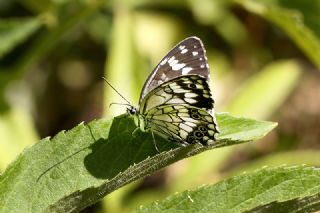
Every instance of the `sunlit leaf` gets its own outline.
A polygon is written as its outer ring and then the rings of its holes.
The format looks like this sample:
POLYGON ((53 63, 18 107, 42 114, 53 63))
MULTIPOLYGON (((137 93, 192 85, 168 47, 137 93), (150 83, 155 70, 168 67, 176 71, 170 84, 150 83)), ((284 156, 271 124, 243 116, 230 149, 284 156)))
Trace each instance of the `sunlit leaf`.
POLYGON ((203 151, 219 147, 251 141, 261 138, 275 127, 275 123, 263 121, 257 121, 249 119, 232 117, 227 114, 217 114, 217 118, 221 131, 216 144, 205 147, 199 144, 183 147, 156 137, 156 144, 161 152, 157 153, 150 133, 140 133, 133 138, 132 131, 136 128, 131 118, 121 116, 109 120, 103 119, 80 125, 67 132, 63 131, 51 139, 45 138, 34 146, 24 151, 8 168, 0 177, 0 204, 0 212, 41 212, 45 211, 56 212, 62 212, 77 211, 96 202, 104 196, 121 187, 137 179, 151 174, 155 171, 181 159, 192 156, 203 151))
MULTIPOLYGON (((259 15, 273 23, 283 30, 300 48, 309 58, 317 67, 320 67, 320 40, 316 33, 305 24, 303 14, 298 10, 285 8, 274 3, 278 1, 270 1, 269 3, 265 3, 269 1, 240 0, 233 0, 237 3, 242 6, 246 9, 251 12, 259 15)), ((315 16, 313 21, 319 21, 315 16)), ((319 0, 318 2, 314 4, 319 5, 319 0)), ((303 2, 309 2, 308 0, 303 2)))
POLYGON ((238 174, 244 171, 252 171, 261 167, 266 166, 291 165, 300 165, 302 164, 310 166, 320 166, 320 151, 318 150, 313 150, 309 149, 311 150, 297 150, 272 153, 266 156, 253 160, 234 169, 227 173, 230 175, 238 174))
POLYGON ((295 87, 299 81, 299 77, 301 73, 301 70, 298 64, 294 61, 280 61, 272 63, 267 66, 257 74, 252 76, 244 85, 232 101, 227 108, 227 112, 228 111, 234 114, 245 116, 254 117, 261 119, 266 118, 272 114, 286 99, 295 87))
POLYGON ((170 196, 164 200, 155 202, 149 205, 136 210, 135 212, 227 212, 298 212, 312 212, 320 210, 320 186, 320 170, 316 168, 299 166, 293 167, 264 168, 251 173, 239 175, 212 185, 202 186, 197 189, 180 193, 170 196))
POLYGON ((2 171, 6 168, 9 163, 13 161, 24 148, 33 144, 38 140, 38 138, 32 123, 32 120, 29 114, 16 108, 11 109, 1 113, 0 114, 0 171, 2 171))
MULTIPOLYGON (((132 19, 132 14, 128 12, 127 8, 123 8, 123 10, 117 12, 113 20, 113 30, 109 48, 109 52, 108 57, 106 60, 106 65, 105 69, 107 78, 119 91, 122 95, 131 101, 130 98, 137 93, 133 93, 134 74, 134 67, 135 63, 134 58, 134 54, 135 49, 133 41, 133 34, 132 30, 133 26, 132 19), (129 90, 122 90, 122 88, 129 88, 129 90)), ((105 97, 105 108, 108 109, 107 114, 120 114, 124 108, 114 107, 109 108, 110 103, 115 102, 128 103, 120 97, 108 84, 105 84, 106 88, 105 97)))

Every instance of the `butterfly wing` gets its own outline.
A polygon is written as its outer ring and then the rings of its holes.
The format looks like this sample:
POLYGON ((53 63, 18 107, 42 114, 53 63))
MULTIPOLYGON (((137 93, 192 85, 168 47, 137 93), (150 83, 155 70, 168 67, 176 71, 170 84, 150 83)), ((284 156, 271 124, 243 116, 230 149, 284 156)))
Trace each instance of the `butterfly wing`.
POLYGON ((189 106, 179 105, 164 105, 155 108, 148 112, 145 118, 150 129, 155 132, 172 141, 175 141, 184 144, 191 144, 200 143, 206 145, 214 143, 216 139, 215 138, 216 133, 218 133, 217 126, 215 122, 215 118, 205 110, 189 106))
POLYGON ((182 105, 191 106, 211 111, 213 108, 214 101, 213 101, 209 86, 207 82, 206 78, 198 75, 186 75, 174 78, 162 84, 151 91, 147 95, 140 104, 139 110, 140 114, 145 114, 152 109, 159 106, 164 105, 182 105))
POLYGON ((138 113, 144 116, 145 124, 145 128, 156 132, 170 140, 177 141, 184 143, 198 143, 206 144, 215 141, 215 135, 218 131, 213 111, 213 106, 214 102, 211 96, 211 93, 206 78, 199 75, 183 75, 172 79, 160 85, 148 93, 141 103, 138 113))
POLYGON ((165 56, 151 73, 145 83, 142 90, 140 97, 140 104, 144 98, 151 90, 155 88, 159 85, 169 80, 182 75, 193 74, 199 75, 209 80, 209 69, 205 52, 203 45, 200 39, 196 37, 189 37, 182 41, 178 44, 165 56))

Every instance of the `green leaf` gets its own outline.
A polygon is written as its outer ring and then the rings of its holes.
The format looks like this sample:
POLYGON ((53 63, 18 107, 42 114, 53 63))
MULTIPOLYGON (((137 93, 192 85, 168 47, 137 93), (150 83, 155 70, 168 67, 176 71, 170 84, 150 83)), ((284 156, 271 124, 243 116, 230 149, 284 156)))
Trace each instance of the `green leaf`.
MULTIPOLYGON (((131 88, 125 91, 120 90, 120 93, 125 97, 132 97, 133 91, 133 86, 135 81, 131 81, 128 79, 132 79, 135 61, 134 60, 134 49, 132 32, 133 24, 132 25, 133 17, 126 7, 120 8, 124 11, 116 13, 113 19, 113 27, 111 40, 110 42, 111 44, 108 51, 109 52, 105 69, 108 80, 116 85, 116 88, 131 88), (119 76, 119 72, 123 74, 119 76)), ((123 100, 117 101, 121 97, 107 84, 105 84, 105 108, 110 105, 113 101, 117 102, 121 102, 123 100)), ((111 107, 107 112, 109 115, 120 114, 122 109, 118 107, 111 107)))
POLYGON ((39 29, 41 25, 41 22, 39 18, 17 18, 15 19, 0 19, 0 59, 18 45, 24 41, 39 29))
POLYGON ((164 200, 155 202, 150 205, 141 208, 134 212, 227 212, 243 212, 247 211, 252 212, 298 212, 315 211, 320 209, 319 200, 320 202, 320 169, 309 167, 300 166, 288 167, 283 166, 275 168, 264 168, 248 174, 244 174, 225 180, 213 185, 207 185, 191 191, 187 191, 170 196, 164 200))
POLYGON ((233 117, 227 114, 217 114, 217 119, 221 132, 215 145, 205 147, 199 144, 182 147, 158 137, 155 140, 160 153, 157 153, 150 133, 138 132, 134 138, 132 133, 136 127, 131 117, 121 116, 109 120, 105 119, 94 121, 88 124, 81 124, 69 131, 62 131, 54 137, 42 139, 39 143, 23 152, 7 169, 0 178, 0 212, 41 212, 45 211, 56 212, 63 212, 78 211, 96 202, 109 193, 139 178, 149 175, 155 171, 181 159, 191 156, 209 149, 256 140, 262 137, 273 129, 278 124, 270 122, 233 117))
POLYGON ((248 81, 243 84, 244 85, 236 96, 226 109, 233 114, 235 114, 243 116, 254 117, 259 119, 263 119, 271 116, 279 106, 283 105, 282 104, 300 81, 301 69, 299 65, 296 61, 290 60, 280 61, 271 63, 262 70, 257 74, 252 76, 248 81))
POLYGON ((261 206, 259 206, 249 211, 246 212, 248 213, 252 212, 267 213, 271 212, 284 213, 298 213, 313 212, 317 212, 319 211, 316 211, 320 209, 320 194, 315 194, 315 195, 303 197, 304 198, 298 198, 281 202, 273 202, 269 204, 261 206))
MULTIPOLYGON (((318 36, 317 38, 317 33, 307 26, 304 20, 304 17, 302 12, 296 9, 290 9, 286 8, 276 5, 274 1, 268 1, 242 0, 235 0, 233 1, 246 9, 251 12, 261 16, 262 17, 273 23, 283 30, 300 48, 319 69, 320 65, 320 40, 318 36)), ((309 2, 308 0, 303 2, 309 2)), ((320 3, 314 3, 317 5, 320 3)), ((318 24, 318 19, 316 19, 316 20, 318 24)))
POLYGON ((320 151, 315 149, 311 149, 309 150, 295 150, 280 152, 271 153, 263 157, 260 157, 247 163, 237 167, 234 169, 230 171, 228 171, 228 176, 233 176, 231 175, 239 174, 245 171, 253 171, 264 166, 273 167, 280 165, 292 165, 290 166, 297 165, 302 165, 300 164, 311 166, 320 166, 320 151))
POLYGON ((0 162, 0 171, 4 171, 8 164, 14 160, 18 155, 26 146, 30 146, 36 142, 39 138, 33 125, 31 115, 20 109, 16 107, 12 107, 11 109, 0 113, 0 157, 1 155, 0 162))

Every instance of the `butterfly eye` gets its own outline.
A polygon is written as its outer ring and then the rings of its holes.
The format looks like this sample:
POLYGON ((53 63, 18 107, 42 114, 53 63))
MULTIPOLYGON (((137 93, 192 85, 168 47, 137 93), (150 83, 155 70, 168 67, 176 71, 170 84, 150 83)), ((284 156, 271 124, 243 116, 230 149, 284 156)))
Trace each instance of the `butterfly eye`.
POLYGON ((133 107, 129 108, 127 110, 130 115, 135 115, 136 113, 136 109, 133 107))

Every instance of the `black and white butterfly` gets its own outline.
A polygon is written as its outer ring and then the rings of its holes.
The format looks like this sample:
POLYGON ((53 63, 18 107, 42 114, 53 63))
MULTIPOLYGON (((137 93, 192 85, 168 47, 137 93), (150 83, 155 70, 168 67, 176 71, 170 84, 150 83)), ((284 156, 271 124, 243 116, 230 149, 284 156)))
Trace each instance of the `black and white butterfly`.
POLYGON ((150 130, 171 141, 177 142, 184 145, 191 144, 200 143, 204 145, 213 144, 216 140, 216 135, 219 131, 217 125, 214 115, 214 103, 208 83, 210 75, 207 59, 203 45, 200 39, 196 37, 189 37, 177 44, 159 63, 149 76, 144 85, 140 96, 139 107, 130 106, 126 111, 133 116, 136 124, 142 131, 150 130))

